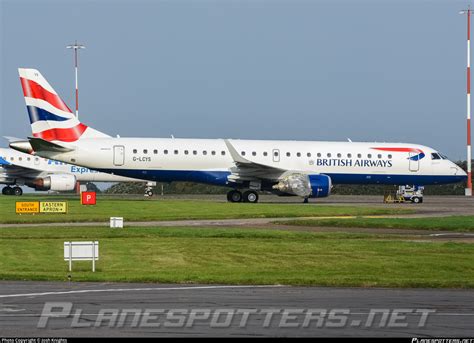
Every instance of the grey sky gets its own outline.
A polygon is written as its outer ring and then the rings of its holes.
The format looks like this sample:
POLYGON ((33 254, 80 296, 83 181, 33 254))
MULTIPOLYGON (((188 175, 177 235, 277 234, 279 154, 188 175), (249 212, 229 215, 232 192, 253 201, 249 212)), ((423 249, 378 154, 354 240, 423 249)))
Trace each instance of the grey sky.
POLYGON ((1 0, 1 94, 0 135, 25 137, 31 133, 17 72, 18 67, 38 68, 70 107, 74 107, 74 78, 72 53, 64 47, 76 39, 88 47, 80 53, 80 118, 87 124, 112 135, 154 137, 184 137, 319 140, 341 140, 415 142, 437 148, 455 159, 465 159, 465 111, 466 19, 457 12, 468 5, 466 1, 303 1, 297 0, 263 1, 37 1, 1 0))

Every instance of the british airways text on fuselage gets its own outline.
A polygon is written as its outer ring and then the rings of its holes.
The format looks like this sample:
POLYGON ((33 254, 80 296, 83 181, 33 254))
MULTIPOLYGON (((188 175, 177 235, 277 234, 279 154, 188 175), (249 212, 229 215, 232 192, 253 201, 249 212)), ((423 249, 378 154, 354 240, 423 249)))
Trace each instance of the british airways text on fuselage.
POLYGON ((388 167, 389 169, 393 165, 391 160, 384 160, 380 159, 378 160, 358 159, 352 160, 354 159, 348 159, 326 158, 317 158, 316 161, 316 166, 340 167, 380 167, 384 168, 388 167))

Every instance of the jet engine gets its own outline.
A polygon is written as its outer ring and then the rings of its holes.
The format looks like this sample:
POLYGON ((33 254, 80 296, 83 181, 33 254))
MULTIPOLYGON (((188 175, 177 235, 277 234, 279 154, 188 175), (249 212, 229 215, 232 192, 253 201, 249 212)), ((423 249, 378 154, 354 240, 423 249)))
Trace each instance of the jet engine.
POLYGON ((331 178, 324 174, 309 175, 300 173, 292 173, 280 179, 278 184, 274 185, 273 189, 277 190, 285 194, 289 194, 304 197, 313 197, 311 198, 325 197, 329 196, 331 191, 332 185, 331 178))
POLYGON ((34 180, 31 184, 26 184, 38 190, 66 191, 70 191, 75 189, 76 183, 76 176, 69 174, 53 174, 46 177, 34 180))

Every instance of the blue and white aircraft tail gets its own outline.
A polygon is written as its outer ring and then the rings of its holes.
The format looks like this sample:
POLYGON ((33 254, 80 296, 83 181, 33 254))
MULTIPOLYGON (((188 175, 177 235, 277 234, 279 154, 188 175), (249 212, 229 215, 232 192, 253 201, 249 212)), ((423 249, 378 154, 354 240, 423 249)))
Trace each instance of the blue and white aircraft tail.
POLYGON ((365 184, 424 185, 460 182, 466 179, 466 173, 443 155, 430 147, 408 143, 381 143, 259 140, 141 138, 113 138, 80 123, 37 70, 30 69, 19 69, 32 126, 33 136, 30 140, 31 146, 38 155, 82 166, 112 174, 161 182, 182 181, 198 182, 229 187, 228 200, 234 202, 258 202, 258 191, 268 191, 281 195, 297 195, 305 198, 329 196, 333 184, 365 184), (28 87, 38 89, 39 94, 24 89, 26 80, 28 87))

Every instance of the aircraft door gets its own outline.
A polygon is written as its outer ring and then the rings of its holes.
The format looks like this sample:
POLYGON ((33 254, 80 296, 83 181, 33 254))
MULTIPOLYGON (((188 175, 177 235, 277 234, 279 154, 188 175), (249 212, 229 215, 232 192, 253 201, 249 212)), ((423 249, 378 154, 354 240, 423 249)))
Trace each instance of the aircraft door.
POLYGON ((279 162, 280 160, 280 153, 279 149, 273 149, 272 154, 273 158, 273 162, 279 162))
POLYGON ((419 157, 419 153, 413 152, 409 152, 409 169, 411 172, 415 172, 419 171, 420 162, 419 157), (416 158, 413 158, 414 157, 416 158))
POLYGON ((113 157, 115 166, 122 166, 124 163, 124 146, 114 146, 113 148, 113 152, 114 156, 113 157))

